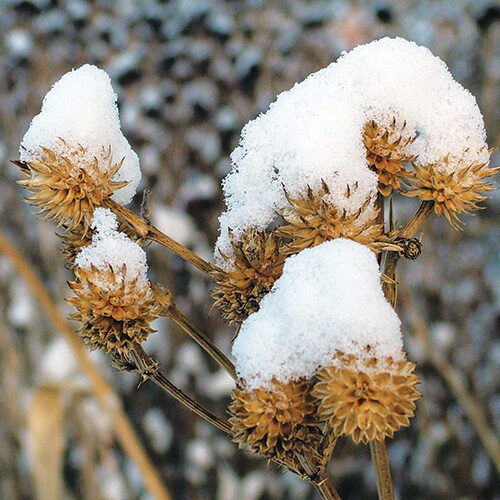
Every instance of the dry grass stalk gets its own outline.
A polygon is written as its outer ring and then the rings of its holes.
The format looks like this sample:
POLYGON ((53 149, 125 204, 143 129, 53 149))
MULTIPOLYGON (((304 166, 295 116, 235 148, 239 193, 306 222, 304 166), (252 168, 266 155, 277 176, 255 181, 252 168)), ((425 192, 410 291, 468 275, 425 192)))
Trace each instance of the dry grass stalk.
POLYGON ((63 465, 65 441, 64 432, 64 410, 63 395, 57 387, 40 386, 35 392, 28 413, 28 429, 30 440, 33 463, 33 470, 36 496, 38 500, 52 500, 64 497, 63 465))

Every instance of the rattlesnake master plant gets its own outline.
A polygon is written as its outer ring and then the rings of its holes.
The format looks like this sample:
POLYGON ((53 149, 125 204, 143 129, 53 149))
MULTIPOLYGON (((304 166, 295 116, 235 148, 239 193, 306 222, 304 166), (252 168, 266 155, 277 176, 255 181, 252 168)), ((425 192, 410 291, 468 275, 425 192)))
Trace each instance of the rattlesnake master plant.
POLYGON ((19 165, 30 178, 21 182, 32 194, 28 201, 40 207, 40 213, 63 227, 63 253, 76 277, 69 284, 75 295, 67 300, 78 310, 71 316, 82 324, 79 334, 88 346, 108 352, 116 369, 140 372, 246 449, 269 458, 311 482, 324 498, 340 498, 327 472, 337 439, 348 436, 356 443, 370 443, 380 498, 394 498, 384 442, 413 418, 419 393, 415 364, 405 358, 399 318, 393 309, 397 296, 396 264, 400 257, 416 259, 423 247, 416 234, 431 211, 445 216, 454 228, 461 228, 460 215, 476 210, 492 188, 491 178, 499 169, 490 167, 482 117, 472 96, 453 80, 446 67, 426 49, 401 39, 384 39, 356 49, 278 97, 270 110, 245 126, 239 146, 232 155, 234 167, 223 183, 227 209, 220 217, 221 229, 215 252, 216 264, 208 263, 126 208, 141 177, 136 156, 121 133, 114 95, 107 74, 90 65, 65 75, 51 90, 23 140, 19 165), (175 322, 236 380, 227 420, 217 417, 173 385, 140 345, 153 331, 150 324, 157 316, 167 316, 175 322), (236 328, 232 362, 177 309, 172 292, 148 280, 146 254, 140 246, 151 238, 201 269, 215 282, 211 297, 227 322, 236 328), (389 198, 400 195, 419 198, 422 203, 411 220, 401 227, 386 224, 385 209, 389 198))

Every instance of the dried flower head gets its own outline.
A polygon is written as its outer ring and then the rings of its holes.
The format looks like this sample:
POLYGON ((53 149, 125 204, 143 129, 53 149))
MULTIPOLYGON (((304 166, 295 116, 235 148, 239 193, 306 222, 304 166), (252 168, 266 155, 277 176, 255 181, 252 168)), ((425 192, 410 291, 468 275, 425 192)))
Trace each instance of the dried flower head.
POLYGON ((115 163, 110 149, 103 148, 100 158, 94 157, 89 161, 85 148, 81 147, 77 150, 68 150, 66 155, 56 154, 51 150, 42 147, 41 159, 23 164, 23 170, 32 176, 28 179, 18 182, 29 190, 33 194, 26 201, 41 208, 38 213, 46 219, 57 222, 58 226, 65 224, 72 229, 82 222, 88 225, 95 208, 101 205, 102 201, 112 196, 115 191, 127 185, 127 181, 112 181, 113 177, 121 167, 123 160, 115 163))
POLYGON ((353 356, 340 356, 340 366, 331 366, 320 369, 317 375, 318 381, 313 390, 313 395, 318 399, 319 405, 318 415, 321 420, 327 421, 336 436, 351 436, 355 443, 382 440, 393 435, 400 427, 409 425, 409 419, 414 416, 415 402, 421 395, 416 388, 418 377, 414 374, 415 364, 405 360, 395 361, 391 358, 380 360, 372 358, 366 363, 362 364, 353 356))
POLYGON ((229 407, 230 421, 234 434, 233 440, 238 443, 240 447, 247 447, 255 452, 272 458, 294 460, 296 453, 310 453, 317 449, 321 435, 318 424, 314 399, 311 395, 312 383, 303 380, 280 383, 274 380, 269 390, 260 388, 247 391, 244 387, 235 389, 232 394, 232 401, 229 407))
POLYGON ((74 269, 76 280, 68 284, 77 296, 66 300, 77 308, 77 312, 72 314, 71 318, 82 323, 79 334, 88 346, 93 349, 101 349, 106 353, 112 352, 125 355, 135 342, 140 343, 145 340, 148 335, 154 331, 150 326, 150 322, 159 315, 155 303, 154 294, 149 286, 138 286, 138 279, 127 275, 126 265, 117 270, 110 265, 103 269, 91 265, 89 270, 78 267, 74 269))
POLYGON ((443 165, 433 164, 422 166, 414 164, 415 174, 410 180, 411 184, 407 195, 434 202, 434 209, 436 214, 445 216, 454 229, 462 230, 463 223, 459 218, 460 213, 470 215, 475 210, 479 209, 478 204, 488 198, 481 193, 493 191, 492 183, 486 180, 499 172, 500 168, 489 168, 488 163, 478 162, 450 171, 448 167, 450 160, 448 156, 443 159, 443 165))
MULTIPOLYGON (((260 301, 269 291, 277 278, 281 275, 285 258, 280 251, 280 240, 276 235, 267 231, 259 231, 255 229, 248 229, 237 242, 230 234, 233 251, 230 271, 217 270, 213 272, 216 284, 212 292, 215 306, 221 309, 224 318, 229 324, 238 326, 252 313, 258 310, 260 301)), ((229 260, 224 254, 223 259, 229 260)))
MULTIPOLYGON (((382 225, 376 223, 378 210, 370 208, 371 200, 367 199, 359 210, 352 214, 347 214, 346 210, 340 210, 326 198, 330 193, 328 186, 323 180, 321 189, 315 193, 309 186, 305 196, 301 198, 292 198, 285 190, 285 195, 291 207, 281 214, 286 223, 276 229, 276 234, 282 238, 290 240, 283 248, 284 253, 288 255, 298 253, 304 249, 316 246, 326 241, 338 238, 344 238, 353 240, 365 245, 371 245, 382 233, 382 225)), ((353 189, 348 184, 345 194, 346 199, 350 196, 353 189)))
POLYGON ((406 127, 406 122, 399 124, 394 117, 389 127, 382 127, 372 120, 365 127, 363 136, 364 142, 367 152, 366 156, 372 170, 378 174, 379 180, 378 190, 385 196, 389 196, 393 189, 400 191, 400 177, 408 177, 410 172, 406 169, 404 165, 414 160, 414 156, 408 154, 404 149, 409 145, 414 142, 416 136, 409 133, 406 127))

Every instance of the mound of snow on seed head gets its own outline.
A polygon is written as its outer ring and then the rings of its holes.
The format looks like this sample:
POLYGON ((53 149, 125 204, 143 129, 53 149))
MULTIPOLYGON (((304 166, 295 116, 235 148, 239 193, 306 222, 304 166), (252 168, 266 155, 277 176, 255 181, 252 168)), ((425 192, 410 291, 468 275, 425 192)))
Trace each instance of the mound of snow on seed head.
MULTIPOLYGON (((126 269, 126 280, 132 280, 137 279, 137 288, 142 289, 149 286, 147 275, 147 256, 142 248, 125 234, 117 230, 118 224, 115 214, 110 209, 99 208, 95 210, 91 226, 95 231, 91 245, 83 248, 78 254, 75 261, 76 266, 89 270, 92 266, 105 271, 110 265, 115 273, 120 273, 124 265, 126 269)), ((115 284, 102 283, 103 288, 115 284)))
POLYGON ((380 273, 375 255, 366 247, 350 240, 336 239, 306 250, 286 260, 282 276, 276 282, 271 292, 263 298, 259 310, 248 317, 242 325, 232 349, 238 374, 249 388, 266 386, 274 378, 282 382, 302 377, 311 378, 318 368, 336 363, 335 355, 339 352, 356 355, 362 361, 372 357, 402 359, 403 349, 399 318, 385 298, 381 286, 380 273))
MULTIPOLYGON (((342 56, 339 60, 279 95, 268 111, 247 124, 243 129, 239 145, 232 154, 233 167, 223 183, 227 211, 220 216, 220 235, 216 248, 228 256, 232 252, 228 228, 236 239, 249 227, 265 228, 270 225, 278 212, 288 206, 283 187, 294 198, 305 192, 308 185, 318 190, 323 179, 330 187, 329 201, 350 213, 358 212, 367 198, 374 200, 377 190, 377 177, 368 167, 363 139, 363 129, 372 119, 382 126, 391 124, 394 119, 415 141, 409 143, 405 152, 415 156, 416 163, 424 165, 433 163, 450 172, 460 166, 489 160, 483 119, 474 97, 454 80, 443 61, 436 57, 426 48, 400 38, 385 38, 356 48, 342 56), (347 184, 350 188, 350 197, 345 196, 347 184), (448 165, 442 160, 448 156, 448 165)), ((219 265, 225 264, 216 250, 219 265)), ((371 203, 364 215, 373 210, 371 203)))
MULTIPOLYGON (((40 160, 43 147, 49 149, 57 154, 74 157, 83 148, 86 152, 79 158, 79 164, 84 166, 86 162, 93 162, 94 158, 102 159, 110 147, 115 164, 123 159, 123 164, 112 180, 129 181, 127 185, 114 193, 113 199, 122 204, 128 204, 134 195, 141 177, 139 159, 122 133, 116 103, 117 97, 111 85, 110 79, 106 72, 94 66, 87 64, 62 76, 54 85, 44 98, 41 112, 33 120, 21 143, 20 152, 20 159, 26 162, 40 160)), ((108 162, 102 161, 98 164, 103 168, 108 167, 108 162)))

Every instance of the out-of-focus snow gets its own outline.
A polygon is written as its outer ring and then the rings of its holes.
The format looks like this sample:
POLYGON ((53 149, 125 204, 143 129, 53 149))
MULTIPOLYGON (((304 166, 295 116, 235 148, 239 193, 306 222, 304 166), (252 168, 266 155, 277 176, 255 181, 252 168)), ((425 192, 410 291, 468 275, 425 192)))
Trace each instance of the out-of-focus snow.
POLYGON ((249 387, 265 386, 274 378, 282 382, 302 377, 311 378, 318 368, 338 363, 334 356, 339 352, 356 355, 361 363, 368 358, 375 357, 381 359, 389 356, 396 360, 402 358, 403 350, 399 318, 385 298, 381 287, 380 272, 375 256, 367 247, 347 239, 337 239, 303 251, 287 259, 282 275, 276 282, 271 292, 263 298, 259 310, 245 320, 234 343, 232 352, 235 359, 237 372, 249 387))
POLYGON ((118 111, 116 103, 117 97, 111 85, 110 79, 106 72, 94 66, 87 64, 62 76, 54 85, 44 98, 41 112, 33 120, 21 143, 20 152, 20 159, 25 162, 40 160, 43 147, 64 156, 69 156, 81 166, 93 162, 94 158, 101 159, 99 168, 106 168, 109 163, 102 158, 110 147, 115 164, 123 159, 123 164, 113 179, 117 181, 128 181, 127 185, 114 193, 113 197, 118 203, 127 204, 134 195, 141 176, 138 158, 121 131, 118 111), (80 153, 82 146, 86 153, 80 153))

